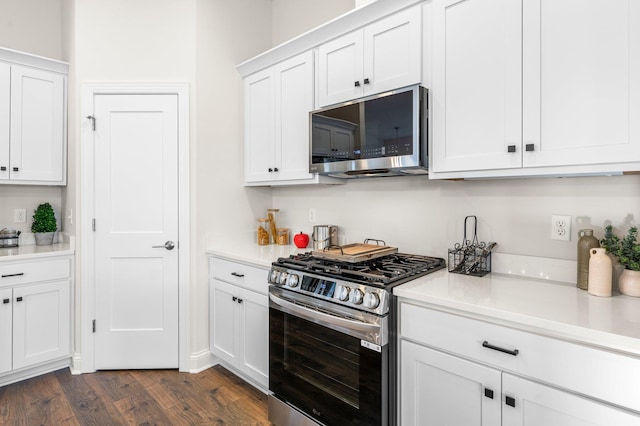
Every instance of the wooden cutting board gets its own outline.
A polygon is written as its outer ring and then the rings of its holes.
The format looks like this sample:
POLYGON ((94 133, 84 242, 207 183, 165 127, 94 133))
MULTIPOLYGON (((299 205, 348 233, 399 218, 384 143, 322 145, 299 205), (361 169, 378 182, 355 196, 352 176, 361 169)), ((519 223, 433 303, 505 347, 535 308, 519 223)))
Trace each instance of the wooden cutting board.
POLYGON ((395 247, 383 246, 372 244, 355 243, 337 247, 333 247, 322 250, 311 252, 314 256, 326 259, 350 262, 352 263, 375 258, 395 253, 399 250, 395 247))

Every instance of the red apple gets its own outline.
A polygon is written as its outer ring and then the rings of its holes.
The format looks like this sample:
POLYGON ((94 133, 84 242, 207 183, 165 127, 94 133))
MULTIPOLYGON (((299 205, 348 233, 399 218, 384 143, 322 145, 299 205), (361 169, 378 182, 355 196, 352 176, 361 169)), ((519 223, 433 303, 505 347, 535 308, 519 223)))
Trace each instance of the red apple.
POLYGON ((299 248, 306 248, 309 242, 309 236, 303 232, 299 232, 301 233, 295 235, 293 239, 295 246, 299 248))

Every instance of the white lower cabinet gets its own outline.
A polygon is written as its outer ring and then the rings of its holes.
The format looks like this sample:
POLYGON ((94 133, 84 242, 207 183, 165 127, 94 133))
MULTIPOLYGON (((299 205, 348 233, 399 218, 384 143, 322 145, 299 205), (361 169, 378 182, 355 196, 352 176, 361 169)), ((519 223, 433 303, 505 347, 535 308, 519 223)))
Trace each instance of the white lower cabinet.
POLYGON ((210 298, 210 351, 228 366, 264 389, 268 389, 268 323, 267 270, 218 259, 211 259, 210 298), (258 291, 254 289, 264 287, 258 291))
POLYGON ((399 385, 400 425, 496 425, 515 426, 640 425, 637 378, 640 362, 635 358, 508 328, 408 303, 400 302, 400 361, 399 385))
POLYGON ((8 373, 68 357, 70 353, 71 307, 70 296, 71 258, 53 260, 9 263, 0 265, 0 374, 8 373))

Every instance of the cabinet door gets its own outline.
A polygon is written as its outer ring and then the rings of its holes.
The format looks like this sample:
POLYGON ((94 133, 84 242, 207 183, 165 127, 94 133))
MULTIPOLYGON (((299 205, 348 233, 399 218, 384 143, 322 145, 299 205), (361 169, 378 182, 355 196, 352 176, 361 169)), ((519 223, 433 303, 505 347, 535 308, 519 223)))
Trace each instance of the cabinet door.
POLYGON ((523 144, 531 144, 533 151, 524 153, 524 166, 543 166, 611 163, 640 160, 640 54, 640 7, 637 2, 625 0, 528 0, 523 2, 523 100, 523 144))
POLYGON ((309 51, 275 66, 275 104, 276 132, 275 155, 278 165, 277 179, 282 180, 310 179, 314 176, 309 171, 309 113, 313 108, 313 52, 309 51))
POLYGON ((363 33, 360 29, 322 45, 318 49, 318 106, 321 107, 354 99, 362 96, 364 92, 363 71, 363 33))
POLYGON ((512 405, 503 404, 503 424, 513 426, 536 426, 540 425, 551 426, 577 426, 598 425, 605 426, 610 425, 623 426, 640 424, 640 417, 604 404, 570 393, 546 386, 521 378, 503 373, 503 392, 505 396, 513 398, 512 405))
POLYGON ((12 370, 12 319, 13 315, 12 310, 13 303, 12 296, 12 288, 6 288, 4 289, 0 289, 0 373, 6 372, 12 370))
POLYGON ((383 19, 364 28, 364 49, 363 53, 364 63, 364 70, 363 79, 365 94, 371 94, 378 93, 420 83, 422 74, 421 35, 421 6, 416 6, 383 19))
POLYGON ((244 79, 244 144, 245 150, 244 157, 245 182, 260 182, 274 179, 273 170, 275 166, 275 133, 274 129, 275 119, 274 86, 273 67, 249 76, 244 79))
POLYGON ((269 336, 268 323, 269 319, 268 312, 268 300, 267 296, 246 290, 241 290, 240 297, 240 313, 241 317, 240 322, 243 332, 241 333, 242 343, 242 363, 241 368, 244 371, 265 388, 268 388, 268 361, 269 357, 268 352, 269 345, 268 334, 269 336))
POLYGON ((237 300, 238 296, 238 288, 234 286, 215 279, 210 279, 210 307, 211 311, 210 330, 210 349, 212 353, 230 364, 235 365, 238 357, 239 345, 239 330, 237 310, 238 306, 237 300))
POLYGON ((9 158, 10 122, 10 64, 0 62, 0 180, 5 180, 9 178, 10 163, 9 158))
POLYGON ((467 426, 478 425, 500 425, 501 419, 501 375, 499 371, 403 340, 401 344, 400 382, 400 425, 463 425, 467 426))
POLYGON ((509 0, 435 0, 433 4, 433 90, 429 92, 432 104, 433 135, 432 148, 432 171, 437 172, 515 168, 521 167, 522 93, 522 35, 521 2, 509 0))
POLYGON ((64 184, 66 179, 65 166, 65 133, 64 129, 65 111, 64 99, 65 79, 62 75, 40 70, 17 66, 12 66, 11 73, 10 179, 16 180, 64 184))
POLYGON ((13 289, 14 302, 13 308, 13 370, 70 355, 70 281, 61 281, 56 282, 20 287, 13 289))

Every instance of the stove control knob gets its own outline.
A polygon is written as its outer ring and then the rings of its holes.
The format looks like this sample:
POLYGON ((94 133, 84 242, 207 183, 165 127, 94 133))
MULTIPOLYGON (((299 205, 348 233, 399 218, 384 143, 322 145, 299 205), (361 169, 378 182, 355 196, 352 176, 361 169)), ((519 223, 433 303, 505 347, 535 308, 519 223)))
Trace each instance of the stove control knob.
POLYGON ((290 287, 295 288, 299 283, 299 276, 296 274, 290 274, 287 280, 286 284, 290 287))
POLYGON ((368 292, 364 294, 364 299, 363 301, 365 306, 370 309, 374 309, 378 307, 380 303, 380 299, 378 295, 376 293, 368 292))
POLYGON ((269 281, 273 283, 278 283, 280 272, 274 269, 272 269, 270 274, 269 281))
POLYGON ((339 286, 337 290, 337 298, 341 301, 347 301, 349 298, 350 288, 347 286, 339 286))
POLYGON ((278 284, 283 285, 286 283, 287 279, 289 274, 288 273, 283 271, 283 272, 280 273, 279 276, 278 284))
POLYGON ((363 292, 359 289, 355 289, 351 291, 350 298, 350 302, 357 305, 362 304, 363 300, 363 292))

